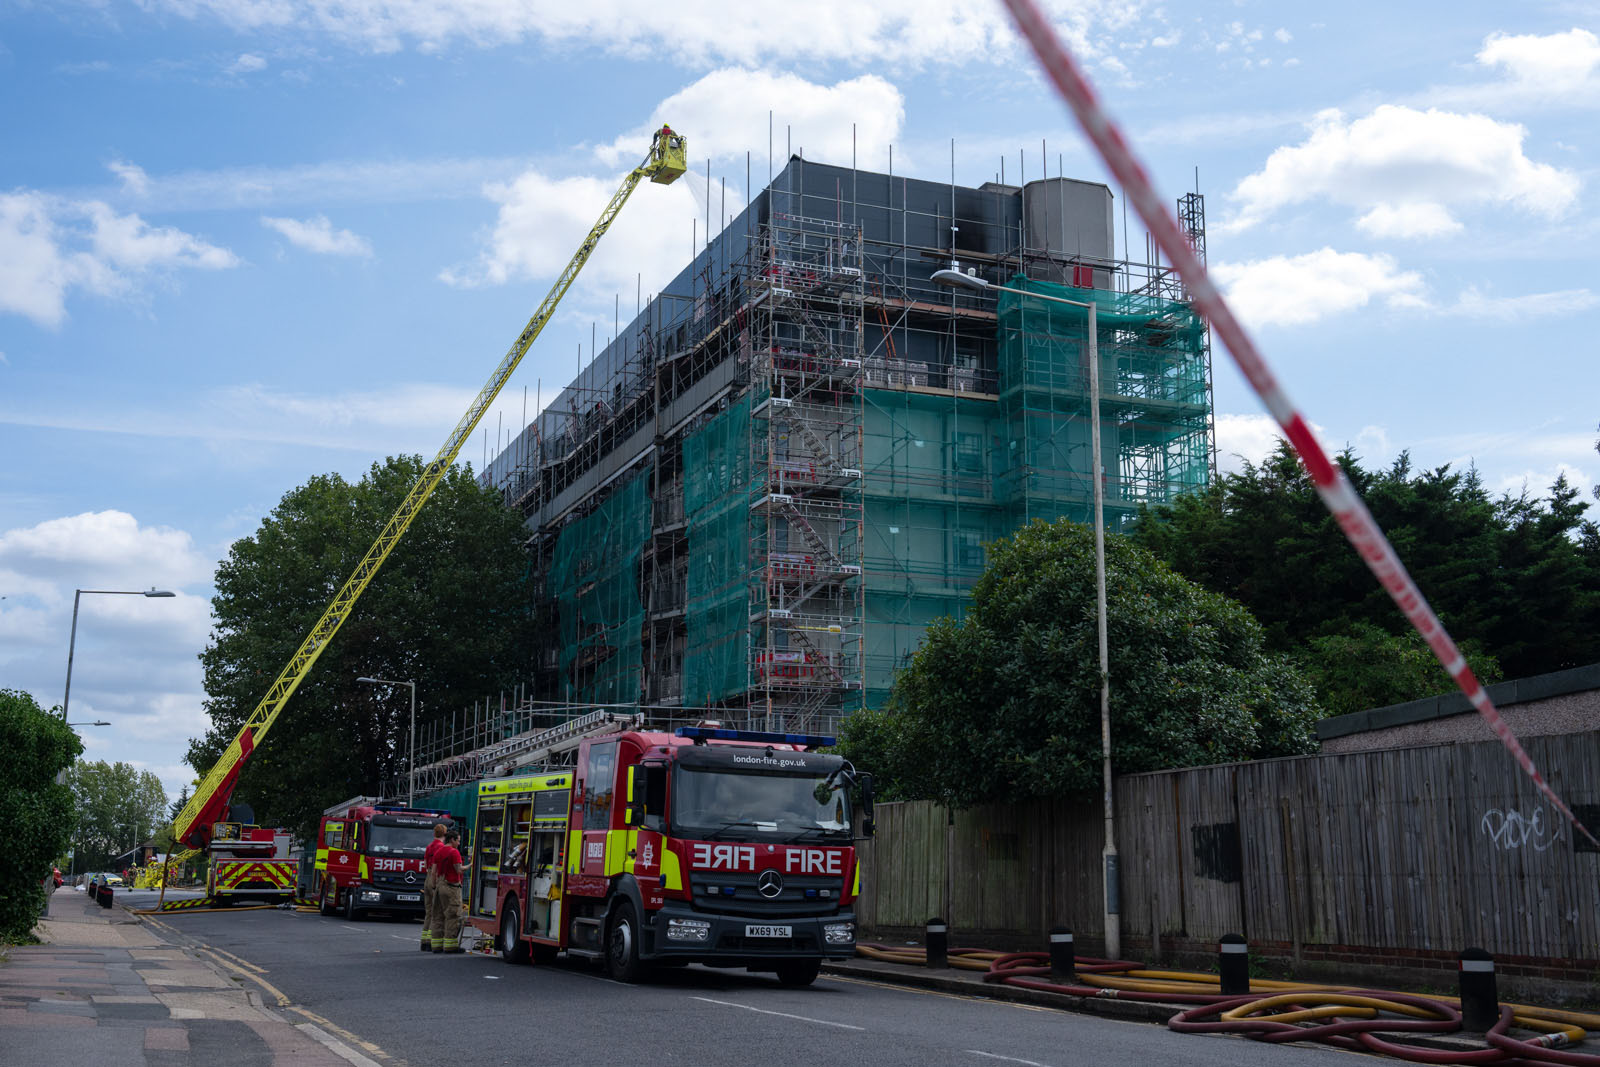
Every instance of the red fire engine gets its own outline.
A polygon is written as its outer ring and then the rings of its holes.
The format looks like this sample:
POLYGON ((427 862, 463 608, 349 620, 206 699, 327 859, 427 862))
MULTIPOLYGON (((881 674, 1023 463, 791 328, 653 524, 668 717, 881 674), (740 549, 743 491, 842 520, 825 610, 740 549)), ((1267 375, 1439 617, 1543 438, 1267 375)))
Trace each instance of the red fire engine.
POLYGON ((423 914, 422 890, 426 872, 423 867, 424 850, 434 838, 433 827, 439 823, 451 823, 448 812, 381 803, 377 798, 357 797, 327 809, 320 823, 311 888, 324 917, 340 913, 354 922, 370 911, 419 916, 423 914))
POLYGON ((582 740, 575 767, 480 782, 471 864, 469 922, 495 939, 504 958, 516 962, 553 960, 557 953, 603 959, 612 978, 634 982, 650 964, 699 963, 774 972, 785 985, 809 985, 825 958, 849 958, 855 951, 854 901, 860 886, 849 793, 859 784, 866 835, 871 833, 872 778, 857 774, 841 756, 812 751, 833 742, 829 737, 737 731, 707 726, 662 733, 633 729, 582 740))

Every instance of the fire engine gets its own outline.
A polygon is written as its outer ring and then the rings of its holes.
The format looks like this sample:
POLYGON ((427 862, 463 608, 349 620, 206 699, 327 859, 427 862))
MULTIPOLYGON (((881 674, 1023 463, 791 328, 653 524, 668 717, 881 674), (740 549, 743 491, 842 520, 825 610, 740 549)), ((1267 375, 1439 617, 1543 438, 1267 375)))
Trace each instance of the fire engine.
POLYGON ((207 882, 208 897, 214 904, 225 905, 242 900, 291 901, 296 893, 296 863, 289 855, 291 836, 288 830, 255 825, 253 810, 246 804, 232 804, 227 813, 228 821, 212 823, 211 828, 207 882))
POLYGON ((613 979, 636 982, 651 965, 693 963, 774 972, 785 985, 809 985, 825 958, 849 958, 855 951, 854 901, 861 887, 849 793, 859 786, 865 835, 871 833, 872 782, 839 756, 814 751, 833 743, 832 737, 741 731, 705 726, 680 728, 673 734, 632 729, 582 739, 571 769, 527 772, 479 783, 467 921, 491 937, 509 962, 552 961, 559 952, 602 960, 613 979))
POLYGON ((424 910, 422 892, 425 875, 423 857, 427 846, 434 838, 434 825, 452 823, 448 812, 384 803, 373 797, 356 797, 326 809, 319 826, 311 888, 323 916, 341 914, 354 922, 371 910, 420 917, 424 910))

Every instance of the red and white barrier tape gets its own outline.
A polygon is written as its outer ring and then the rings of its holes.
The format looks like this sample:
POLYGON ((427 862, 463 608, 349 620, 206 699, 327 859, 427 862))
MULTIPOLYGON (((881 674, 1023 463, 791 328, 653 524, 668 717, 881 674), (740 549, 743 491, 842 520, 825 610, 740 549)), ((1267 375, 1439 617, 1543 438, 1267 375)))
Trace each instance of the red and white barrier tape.
POLYGON ((1189 291, 1195 306, 1206 318, 1298 454, 1323 501, 1359 555, 1427 643, 1450 676, 1546 798, 1591 842, 1600 843, 1548 784, 1511 731, 1340 468, 1329 459, 1221 295, 1121 133, 1102 108, 1091 86, 1033 0, 1003 0, 1038 59, 1189 291))

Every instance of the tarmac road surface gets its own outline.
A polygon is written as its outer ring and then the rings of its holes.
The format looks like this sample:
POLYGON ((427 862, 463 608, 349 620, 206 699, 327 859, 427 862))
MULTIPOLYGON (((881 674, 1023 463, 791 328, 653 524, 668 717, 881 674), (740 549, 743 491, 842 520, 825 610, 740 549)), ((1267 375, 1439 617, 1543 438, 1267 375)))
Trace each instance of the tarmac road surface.
MULTIPOLYGON (((652 983, 631 986, 614 983, 585 961, 515 967, 485 954, 442 956, 419 951, 419 923, 384 919, 353 923, 289 910, 178 913, 159 918, 161 925, 263 989, 267 1006, 317 1022, 380 1064, 678 1063, 712 1065, 858 1064, 891 1067, 1122 1064, 1210 1067, 1326 1067, 1356 1054, 1314 1046, 1268 1046, 1237 1038, 1179 1035, 1158 1026, 826 975, 807 989, 784 989, 769 975, 695 967, 670 970, 652 983)), ((128 893, 121 902, 138 907, 140 894, 128 893)))

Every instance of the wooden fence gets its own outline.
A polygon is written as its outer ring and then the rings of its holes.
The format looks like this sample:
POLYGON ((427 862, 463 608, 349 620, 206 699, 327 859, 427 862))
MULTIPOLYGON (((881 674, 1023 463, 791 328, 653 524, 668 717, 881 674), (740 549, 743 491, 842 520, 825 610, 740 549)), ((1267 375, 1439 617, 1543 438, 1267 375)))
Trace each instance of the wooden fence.
MULTIPOLYGON (((1303 757, 1127 776, 1115 782, 1124 949, 1159 956, 1209 947, 1230 931, 1299 957, 1383 956, 1396 963, 1446 959, 1474 943, 1504 956, 1556 961, 1572 971, 1600 969, 1600 853, 1548 805, 1498 742, 1487 742, 1303 757)), ((1101 943, 1103 817, 1098 804, 1040 803, 949 812, 926 802, 880 805, 877 837, 866 845, 860 919, 868 936, 944 916, 963 937, 1035 942, 1053 925, 1067 925, 1089 947, 1101 943)), ((1525 746, 1558 793, 1600 837, 1600 732, 1527 739, 1525 746)))

